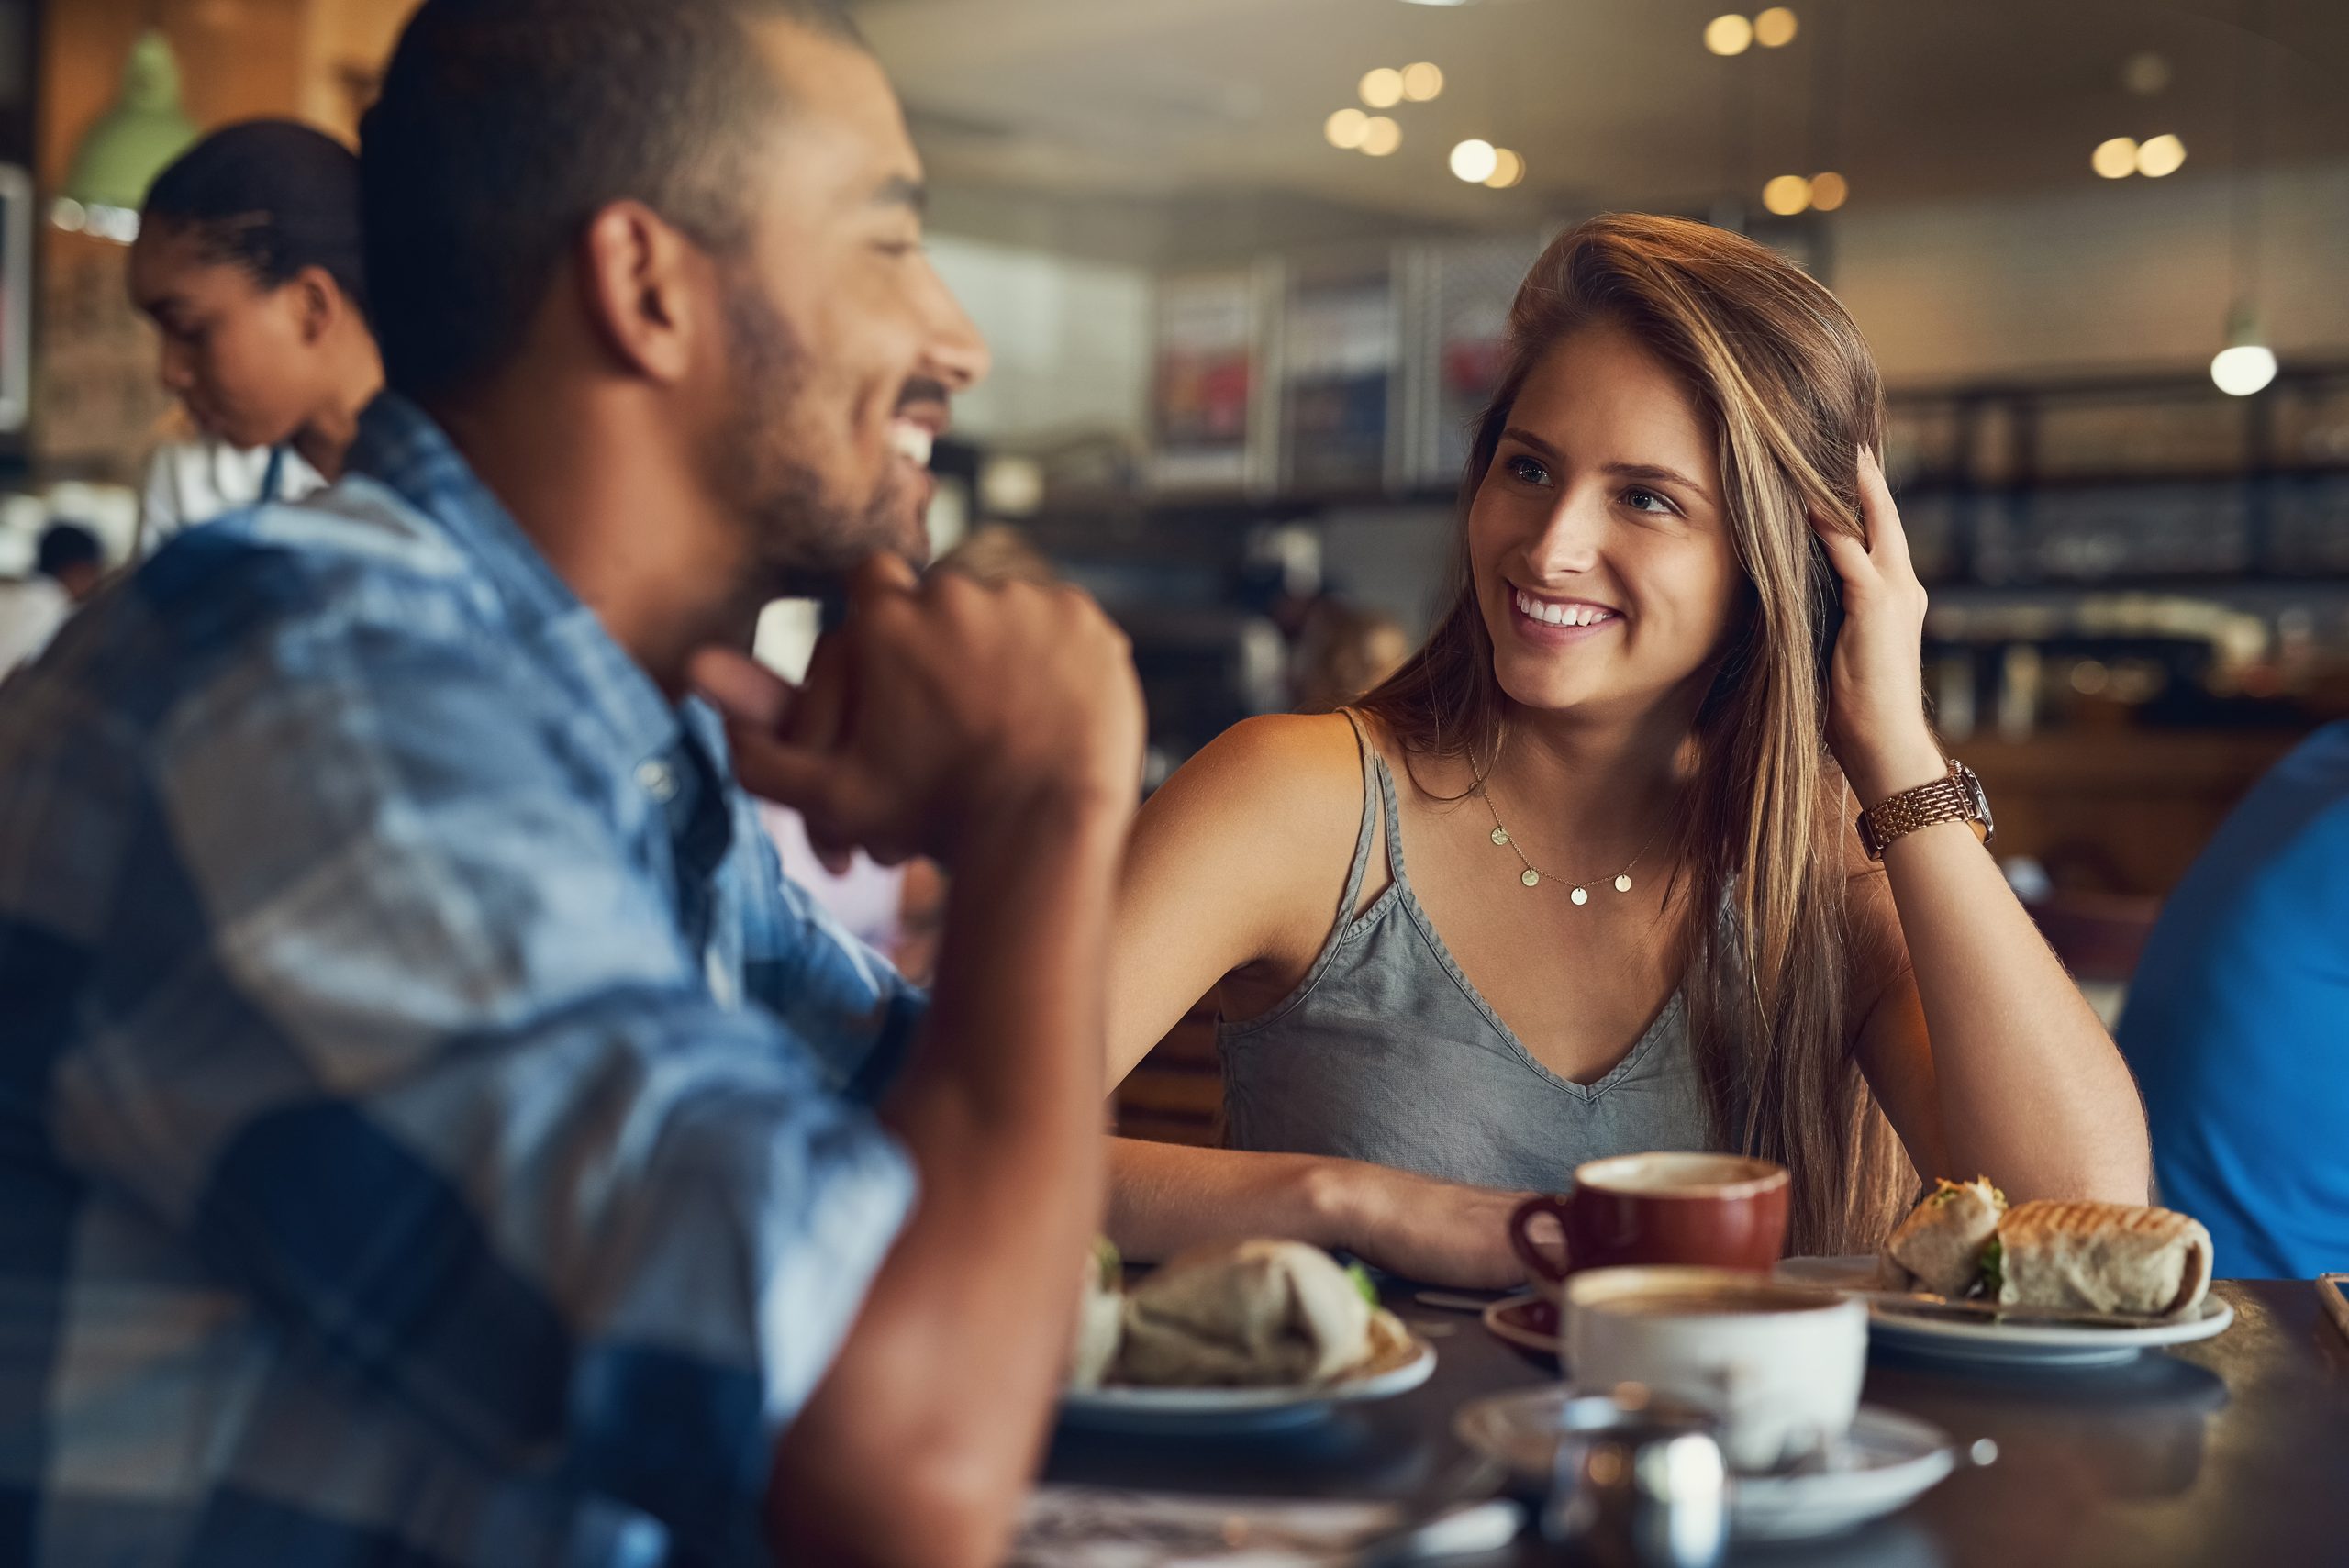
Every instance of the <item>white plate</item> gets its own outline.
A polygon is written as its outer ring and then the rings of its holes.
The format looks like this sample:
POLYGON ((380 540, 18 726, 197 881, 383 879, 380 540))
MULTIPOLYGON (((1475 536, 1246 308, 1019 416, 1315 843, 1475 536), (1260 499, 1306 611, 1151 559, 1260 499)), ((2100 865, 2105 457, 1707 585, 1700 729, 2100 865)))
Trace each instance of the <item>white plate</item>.
MULTIPOLYGON (((1841 1532, 1898 1510, 1946 1477, 1954 1466, 1954 1445, 1944 1432, 1924 1421, 1880 1407, 1862 1407, 1849 1434, 1827 1456, 1825 1467, 1816 1473, 1780 1476, 1734 1476, 1731 1485, 1731 1529, 1736 1538, 1747 1540, 1808 1540, 1841 1532)), ((1489 1397, 1464 1407, 1454 1422, 1462 1442, 1524 1476, 1547 1480, 1554 1460, 1559 1411, 1573 1392, 1561 1385, 1489 1397)))
POLYGON ((1059 1407, 1060 1423, 1073 1429, 1150 1436, 1223 1436, 1283 1429, 1323 1420, 1339 1405, 1390 1398, 1423 1385, 1434 1373, 1437 1353, 1431 1343, 1413 1334, 1413 1358, 1388 1370, 1324 1386, 1300 1387, 1186 1388, 1110 1387, 1063 1391, 1059 1407))
MULTIPOLYGON (((1873 1342, 1914 1355, 1986 1365, 2080 1367, 2112 1365, 2132 1362, 2144 1351, 2199 1341, 2221 1333, 2235 1320, 2232 1306, 2215 1297, 2206 1297, 2194 1314, 2175 1322, 2145 1327, 1978 1321, 1912 1314, 1871 1302, 1870 1329, 1873 1342)), ((1877 1284, 1876 1261, 1869 1257, 1790 1259, 1778 1268, 1778 1277, 1829 1288, 1867 1289, 1877 1284)))

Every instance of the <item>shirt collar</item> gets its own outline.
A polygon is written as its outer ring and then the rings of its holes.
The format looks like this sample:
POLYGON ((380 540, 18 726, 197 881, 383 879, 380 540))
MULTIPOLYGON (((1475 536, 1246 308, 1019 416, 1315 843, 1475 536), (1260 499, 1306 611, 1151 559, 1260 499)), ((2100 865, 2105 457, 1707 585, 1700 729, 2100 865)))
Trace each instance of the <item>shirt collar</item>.
MULTIPOLYGON (((517 628, 610 726, 634 762, 665 754, 687 733, 707 748, 713 732, 723 733, 713 716, 696 713, 697 698, 674 706, 557 573, 431 416, 402 395, 385 391, 363 411, 346 464, 350 471, 376 480, 432 521, 483 574, 512 617, 517 628)), ((724 768, 722 739, 714 755, 724 768)))

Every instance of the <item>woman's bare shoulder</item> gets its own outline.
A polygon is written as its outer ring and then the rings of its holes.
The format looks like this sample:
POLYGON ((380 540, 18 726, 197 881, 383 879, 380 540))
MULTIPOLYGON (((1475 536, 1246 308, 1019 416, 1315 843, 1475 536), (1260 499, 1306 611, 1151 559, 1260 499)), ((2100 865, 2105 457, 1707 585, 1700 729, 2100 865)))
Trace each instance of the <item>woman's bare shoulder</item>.
POLYGON ((1363 799, 1363 762, 1354 729, 1343 714, 1274 715, 1246 719, 1209 742, 1168 781, 1146 809, 1174 808, 1185 815, 1245 813, 1268 827, 1295 830, 1327 827, 1334 811, 1347 827, 1358 817, 1363 799))
POLYGON ((1247 720, 1204 747, 1144 804, 1126 862, 1119 922, 1133 945, 1135 972, 1173 969, 1183 1002, 1244 965, 1267 965, 1290 981, 1318 949, 1355 849, 1364 806, 1364 769, 1352 728, 1342 715, 1268 717, 1247 720))

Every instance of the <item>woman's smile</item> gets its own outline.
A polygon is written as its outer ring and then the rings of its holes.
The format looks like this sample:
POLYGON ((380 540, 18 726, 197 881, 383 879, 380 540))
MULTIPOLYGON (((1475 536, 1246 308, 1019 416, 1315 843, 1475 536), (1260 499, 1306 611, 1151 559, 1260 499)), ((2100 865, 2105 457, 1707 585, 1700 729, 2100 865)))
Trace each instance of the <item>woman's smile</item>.
POLYGON ((1520 586, 1510 584, 1512 603, 1510 625, 1518 637, 1537 648, 1562 648, 1612 633, 1625 622, 1623 613, 1615 607, 1583 599, 1538 595, 1520 586))

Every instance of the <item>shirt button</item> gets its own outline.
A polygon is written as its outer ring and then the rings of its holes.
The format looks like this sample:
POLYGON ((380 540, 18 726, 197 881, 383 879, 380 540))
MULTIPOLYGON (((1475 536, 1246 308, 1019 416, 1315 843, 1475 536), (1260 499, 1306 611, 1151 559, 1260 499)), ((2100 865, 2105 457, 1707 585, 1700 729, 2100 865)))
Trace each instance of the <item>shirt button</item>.
POLYGON ((677 781, 672 768, 656 760, 648 760, 640 764, 635 773, 635 778, 640 788, 657 803, 666 804, 678 794, 677 781))

